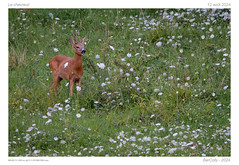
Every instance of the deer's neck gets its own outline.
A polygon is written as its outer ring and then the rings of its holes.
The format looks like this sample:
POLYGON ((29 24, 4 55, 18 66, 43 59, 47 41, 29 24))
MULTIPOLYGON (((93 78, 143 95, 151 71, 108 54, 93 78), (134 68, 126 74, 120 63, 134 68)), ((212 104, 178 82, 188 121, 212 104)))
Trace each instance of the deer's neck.
POLYGON ((83 69, 82 64, 82 56, 77 54, 76 52, 75 55, 73 59, 74 59, 75 68, 77 69, 81 69, 82 70, 83 69))

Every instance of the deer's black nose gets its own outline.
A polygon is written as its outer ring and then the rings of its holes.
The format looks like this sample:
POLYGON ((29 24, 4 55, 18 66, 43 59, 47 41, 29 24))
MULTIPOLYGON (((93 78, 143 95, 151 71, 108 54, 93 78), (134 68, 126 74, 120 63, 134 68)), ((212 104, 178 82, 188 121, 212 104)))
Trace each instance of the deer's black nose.
POLYGON ((85 54, 86 51, 84 49, 80 52, 83 54, 85 54))

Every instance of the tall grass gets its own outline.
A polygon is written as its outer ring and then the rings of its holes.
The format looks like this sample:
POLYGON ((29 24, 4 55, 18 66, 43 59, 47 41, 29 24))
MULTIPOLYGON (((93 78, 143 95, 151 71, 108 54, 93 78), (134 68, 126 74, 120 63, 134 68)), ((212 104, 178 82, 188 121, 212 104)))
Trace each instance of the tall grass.
POLYGON ((230 156, 230 10, 223 9, 84 9, 9 9, 9 156, 171 156, 230 156), (47 64, 55 55, 60 54, 73 57, 74 53, 68 40, 74 30, 79 30, 82 37, 86 35, 88 39, 85 46, 86 54, 83 58, 84 75, 82 79, 82 92, 79 97, 76 92, 70 97, 66 79, 60 83, 57 97, 48 89, 53 79, 52 74, 47 64), (101 63, 105 64, 104 69, 97 66, 101 63), (55 52, 53 48, 57 48, 60 52, 55 52))

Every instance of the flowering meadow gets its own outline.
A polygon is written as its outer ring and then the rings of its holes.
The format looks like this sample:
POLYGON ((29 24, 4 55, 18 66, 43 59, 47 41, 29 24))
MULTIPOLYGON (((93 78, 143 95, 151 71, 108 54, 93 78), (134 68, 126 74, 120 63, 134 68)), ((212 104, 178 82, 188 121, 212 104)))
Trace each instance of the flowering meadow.
MULTIPOLYGON (((51 157, 62 156, 66 157, 79 156, 178 156, 184 157, 195 156, 203 157, 212 156, 231 156, 231 124, 230 115, 231 105, 230 101, 231 31, 231 9, 9 9, 9 13, 8 72, 9 78, 8 155, 12 157, 28 157, 46 156, 51 157), (57 54, 74 57, 74 51, 68 39, 79 30, 81 37, 88 36, 85 45, 86 54, 83 58, 84 74, 81 83, 81 88, 75 86, 73 96, 70 95, 68 80, 61 80, 57 95, 50 91, 50 84, 54 80, 48 62, 57 54), (76 93, 81 91, 80 96, 76 93)), ((68 66, 67 62, 64 67, 68 66)))

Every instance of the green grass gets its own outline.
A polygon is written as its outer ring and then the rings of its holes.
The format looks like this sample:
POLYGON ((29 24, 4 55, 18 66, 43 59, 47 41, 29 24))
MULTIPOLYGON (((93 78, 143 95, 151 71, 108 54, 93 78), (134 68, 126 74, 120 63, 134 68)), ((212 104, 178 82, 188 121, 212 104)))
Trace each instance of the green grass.
POLYGON ((231 156, 230 111, 230 19, 226 18, 226 12, 230 14, 230 10, 221 9, 214 12, 210 9, 206 11, 202 9, 167 9, 46 9, 9 9, 9 156, 227 156, 231 156), (47 64, 55 55, 60 54, 73 57, 74 53, 68 40, 74 30, 79 30, 82 37, 87 36, 85 48, 87 53, 83 58, 84 75, 82 79, 82 93, 78 96, 75 89, 73 96, 69 96, 69 86, 65 86, 68 81, 64 80, 60 83, 57 97, 48 89, 53 79, 52 74, 47 64), (106 67, 102 69, 98 67, 96 63, 104 63, 106 67), (163 43, 161 47, 155 46, 159 41, 163 43), (54 52, 54 48, 58 48, 60 52, 54 52), (49 13, 53 14, 54 18, 49 17, 49 13), (101 58, 96 58, 97 54, 101 58), (113 51, 110 46, 114 47, 113 51), (80 113, 81 117, 77 117, 80 113))

